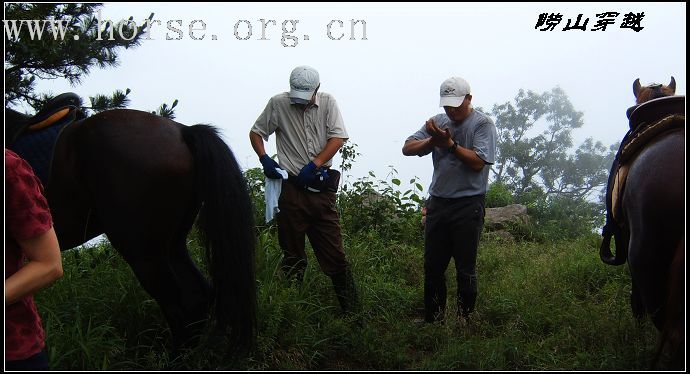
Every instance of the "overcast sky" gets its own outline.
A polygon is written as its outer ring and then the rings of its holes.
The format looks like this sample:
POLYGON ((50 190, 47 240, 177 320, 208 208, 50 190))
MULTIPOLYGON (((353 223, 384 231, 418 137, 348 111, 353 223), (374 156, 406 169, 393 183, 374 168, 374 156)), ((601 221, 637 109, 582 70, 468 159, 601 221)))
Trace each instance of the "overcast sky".
MULTIPOLYGON (((140 23, 153 11, 155 22, 147 39, 138 48, 120 51, 120 67, 94 71, 75 88, 60 80, 41 82, 38 90, 59 93, 71 90, 84 97, 130 88, 131 108, 150 111, 177 98, 176 121, 186 124, 208 123, 221 128, 224 137, 244 169, 261 165, 250 146, 248 132, 271 96, 287 90, 290 71, 298 65, 311 65, 320 72, 321 90, 335 95, 352 142, 356 143, 361 156, 356 160, 350 180, 374 171, 379 178, 385 178, 391 164, 405 183, 417 175, 427 191, 432 172, 431 157, 406 157, 400 152, 405 139, 421 127, 426 119, 444 110, 438 106, 439 86, 449 76, 461 76, 471 84, 474 105, 490 110, 494 105, 512 101, 520 89, 542 93, 560 85, 576 109, 584 113, 584 126, 573 133, 576 147, 589 136, 608 146, 622 138, 628 127, 625 110, 634 103, 631 84, 638 77, 644 85, 654 82, 667 84, 673 74, 677 83, 677 94, 686 94, 686 3, 506 3, 455 3, 394 4, 360 3, 326 4, 111 3, 101 8, 101 18, 117 21, 131 17, 140 23), (562 14, 562 21, 551 31, 539 31, 547 26, 536 27, 541 13, 562 14), (627 13, 644 13, 639 32, 621 26, 627 13), (603 31, 592 31, 601 13, 616 12, 620 15, 603 31), (570 19, 572 27, 581 13, 581 24, 588 19, 586 30, 564 30, 570 19), (355 25, 355 34, 351 36, 351 20, 363 20, 355 25)), ((266 150, 275 154, 275 137, 271 137, 266 150)), ((340 165, 340 158, 336 155, 334 166, 340 165)))

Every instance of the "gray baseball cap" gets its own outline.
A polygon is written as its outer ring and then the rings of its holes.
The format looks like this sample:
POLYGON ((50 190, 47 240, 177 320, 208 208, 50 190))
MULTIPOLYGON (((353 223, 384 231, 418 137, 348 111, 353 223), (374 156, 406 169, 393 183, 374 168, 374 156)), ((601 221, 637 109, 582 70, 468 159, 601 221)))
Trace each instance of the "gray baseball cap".
POLYGON ((306 102, 310 101, 314 93, 319 86, 320 83, 319 74, 315 69, 309 66, 297 66, 292 72, 290 76, 290 88, 289 97, 295 102, 306 102))
POLYGON ((458 77, 452 77, 445 80, 440 87, 440 107, 446 106, 457 107, 462 104, 466 95, 470 93, 470 86, 468 82, 462 78, 458 77))

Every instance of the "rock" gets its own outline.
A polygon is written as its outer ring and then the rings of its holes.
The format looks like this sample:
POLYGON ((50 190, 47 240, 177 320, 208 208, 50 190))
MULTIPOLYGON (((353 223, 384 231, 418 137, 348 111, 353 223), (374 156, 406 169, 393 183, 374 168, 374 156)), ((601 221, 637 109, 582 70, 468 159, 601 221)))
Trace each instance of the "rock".
POLYGON ((513 204, 504 207, 492 208, 486 208, 485 223, 485 229, 488 231, 506 230, 510 224, 529 224, 529 217, 527 214, 527 206, 520 204, 513 204))

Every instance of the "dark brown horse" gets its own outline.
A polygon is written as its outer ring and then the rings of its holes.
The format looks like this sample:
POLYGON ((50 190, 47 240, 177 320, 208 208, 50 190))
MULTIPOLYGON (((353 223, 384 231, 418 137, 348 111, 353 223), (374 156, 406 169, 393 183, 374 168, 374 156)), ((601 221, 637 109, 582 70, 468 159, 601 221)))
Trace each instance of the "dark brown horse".
MULTIPOLYGON (((245 179, 231 151, 218 135, 215 128, 205 125, 188 126, 145 112, 133 110, 110 110, 89 117, 64 128, 57 141, 46 191, 60 245, 63 250, 73 248, 102 233, 106 234, 113 247, 123 256, 144 288, 158 303, 170 327, 175 347, 186 344, 202 331, 203 322, 210 321, 214 331, 220 331, 228 336, 235 347, 247 346, 254 339, 256 328, 256 292, 254 272, 254 241, 252 231, 252 210, 245 179), (210 284, 197 268, 187 252, 186 240, 198 214, 198 228, 203 239, 210 284)), ((6 121, 27 121, 28 117, 6 109, 6 121)))
POLYGON ((633 89, 637 105, 628 111, 631 130, 624 140, 618 155, 627 160, 620 162, 621 166, 629 167, 626 180, 622 188, 622 200, 619 200, 621 215, 617 218, 616 255, 612 255, 607 242, 602 246, 601 257, 604 262, 616 265, 628 262, 632 280, 631 300, 633 312, 639 319, 646 314, 650 315, 661 336, 654 365, 658 363, 673 369, 682 369, 684 364, 684 310, 685 299, 684 286, 685 184, 685 139, 684 96, 675 96, 675 81, 672 77, 669 86, 657 84, 642 87, 638 79, 634 81, 633 89))

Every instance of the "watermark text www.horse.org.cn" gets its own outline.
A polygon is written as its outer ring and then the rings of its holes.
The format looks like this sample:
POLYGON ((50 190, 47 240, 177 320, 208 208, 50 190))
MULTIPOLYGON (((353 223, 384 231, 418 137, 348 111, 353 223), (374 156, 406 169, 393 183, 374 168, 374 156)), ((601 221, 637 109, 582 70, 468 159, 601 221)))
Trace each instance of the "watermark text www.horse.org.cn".
MULTIPOLYGON (((205 21, 197 19, 186 22, 180 19, 164 21, 156 19, 148 19, 138 22, 132 19, 116 22, 103 18, 99 9, 95 19, 98 24, 96 40, 115 40, 116 35, 125 40, 131 40, 135 38, 140 27, 144 40, 155 40, 160 38, 164 40, 177 41, 187 38, 198 41, 207 40, 215 41, 224 38, 222 34, 209 32, 205 21)), ((255 20, 238 19, 230 28, 226 26, 225 35, 238 41, 257 40, 266 41, 279 36, 281 46, 286 47, 296 47, 302 41, 310 41, 310 35, 306 34, 298 35, 299 20, 293 19, 280 20, 260 18, 255 20)), ((68 35, 70 20, 51 20, 3 20, 6 40, 17 40, 22 36, 40 40, 43 38, 56 40, 63 40, 70 37, 77 41, 80 37, 77 29, 68 35)), ((365 19, 354 19, 344 20, 332 19, 324 22, 322 36, 331 41, 354 40, 367 40, 367 24, 365 19)))

